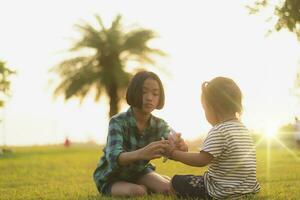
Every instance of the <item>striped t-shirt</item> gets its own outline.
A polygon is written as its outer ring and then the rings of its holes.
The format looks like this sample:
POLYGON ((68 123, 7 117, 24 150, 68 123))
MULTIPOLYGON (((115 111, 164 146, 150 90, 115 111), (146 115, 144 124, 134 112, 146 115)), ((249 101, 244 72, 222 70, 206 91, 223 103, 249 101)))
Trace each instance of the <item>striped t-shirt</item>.
POLYGON ((235 121, 228 121, 216 125, 209 131, 208 135, 203 144, 202 150, 213 155, 213 160, 209 166, 208 171, 204 173, 204 179, 205 185, 208 191, 209 195, 217 199, 232 198, 240 197, 242 194, 255 193, 260 190, 260 186, 256 178, 256 156, 253 142, 248 130, 241 122, 235 121))

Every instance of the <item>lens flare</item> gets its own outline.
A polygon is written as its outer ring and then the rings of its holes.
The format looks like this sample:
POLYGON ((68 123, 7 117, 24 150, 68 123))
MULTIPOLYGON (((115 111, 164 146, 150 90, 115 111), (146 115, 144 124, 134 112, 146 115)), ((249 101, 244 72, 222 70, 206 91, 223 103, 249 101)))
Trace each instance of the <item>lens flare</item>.
POLYGON ((268 125, 265 132, 265 137, 266 135, 267 139, 273 139, 276 135, 278 131, 278 128, 276 126, 272 125, 268 125))

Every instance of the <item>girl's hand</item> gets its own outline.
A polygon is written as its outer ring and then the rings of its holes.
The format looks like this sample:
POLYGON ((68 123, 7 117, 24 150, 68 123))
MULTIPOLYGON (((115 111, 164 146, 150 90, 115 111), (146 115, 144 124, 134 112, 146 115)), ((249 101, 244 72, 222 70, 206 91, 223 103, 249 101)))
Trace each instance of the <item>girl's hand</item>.
POLYGON ((166 140, 160 140, 162 141, 157 141, 153 142, 142 148, 138 150, 139 158, 140 156, 141 160, 150 160, 162 157, 165 153, 165 149, 168 147, 168 143, 170 143, 166 140))
POLYGON ((188 147, 184 140, 181 138, 180 138, 177 144, 177 148, 182 151, 187 152, 188 151, 188 147))
POLYGON ((181 136, 181 133, 175 133, 173 134, 169 134, 168 139, 170 144, 175 146, 177 150, 183 151, 187 152, 188 151, 188 147, 187 145, 181 136))
POLYGON ((165 149, 165 153, 166 159, 162 161, 165 162, 168 158, 172 159, 172 153, 175 152, 173 151, 177 149, 175 145, 174 144, 170 144, 170 142, 167 147, 165 149))

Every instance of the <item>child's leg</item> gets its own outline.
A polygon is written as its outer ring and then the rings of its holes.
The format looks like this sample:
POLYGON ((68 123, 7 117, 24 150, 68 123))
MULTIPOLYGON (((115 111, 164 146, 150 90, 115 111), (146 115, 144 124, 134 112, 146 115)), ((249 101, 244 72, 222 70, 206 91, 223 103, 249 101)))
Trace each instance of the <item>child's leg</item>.
POLYGON ((155 172, 150 172, 140 177, 136 182, 138 184, 144 185, 145 186, 150 190, 155 193, 159 193, 168 194, 170 191, 170 180, 169 180, 155 172))
POLYGON ((175 193, 177 197, 182 198, 194 198, 199 199, 197 198, 204 199, 212 199, 209 195, 207 190, 206 189, 204 184, 204 180, 203 176, 187 175, 176 175, 172 178, 171 183, 172 194, 173 193, 175 193))
POLYGON ((140 185, 123 181, 118 181, 113 184, 111 188, 111 196, 118 197, 134 197, 143 196, 147 194, 147 189, 144 185, 140 185))

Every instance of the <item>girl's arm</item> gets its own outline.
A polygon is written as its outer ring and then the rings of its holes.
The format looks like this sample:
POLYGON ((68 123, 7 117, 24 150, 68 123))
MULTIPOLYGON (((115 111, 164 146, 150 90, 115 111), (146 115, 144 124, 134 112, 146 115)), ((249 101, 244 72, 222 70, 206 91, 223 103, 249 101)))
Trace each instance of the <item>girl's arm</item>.
POLYGON ((136 161, 141 160, 151 160, 153 159, 162 157, 164 150, 168 144, 168 141, 164 140, 166 141, 157 141, 153 142, 142 148, 134 151, 128 152, 123 152, 119 155, 118 160, 118 164, 122 166, 124 166, 136 161))
POLYGON ((129 152, 125 152, 123 148, 124 136, 123 125, 123 121, 113 118, 109 121, 109 131, 105 151, 106 158, 110 164, 112 169, 115 170, 121 166, 124 166, 136 161, 141 160, 149 160, 161 157, 164 152, 167 145, 169 141, 159 141, 153 142, 142 148, 134 151, 129 152))
POLYGON ((178 150, 174 150, 171 154, 171 159, 181 162, 187 165, 198 167, 202 167, 207 165, 212 161, 213 157, 212 155, 204 151, 192 153, 190 152, 185 152, 178 150))

